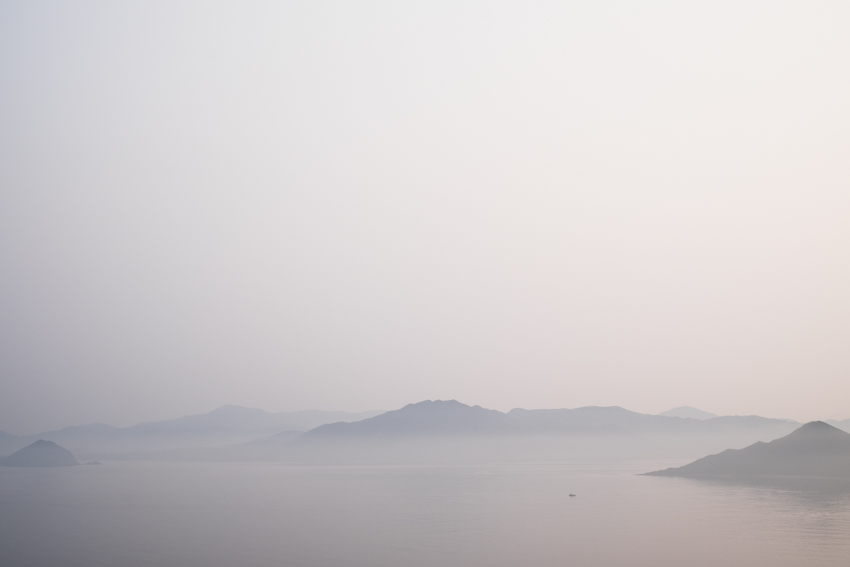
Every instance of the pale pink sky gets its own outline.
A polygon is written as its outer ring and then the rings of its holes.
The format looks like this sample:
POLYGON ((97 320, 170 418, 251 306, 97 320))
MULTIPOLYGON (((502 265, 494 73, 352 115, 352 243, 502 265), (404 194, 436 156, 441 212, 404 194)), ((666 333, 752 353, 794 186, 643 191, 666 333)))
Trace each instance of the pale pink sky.
POLYGON ((314 2, 2 2, 0 15, 0 430, 21 433, 96 421, 120 425, 205 411, 229 402, 273 411, 307 409, 392 409, 417 400, 451 398, 496 409, 617 405, 652 414, 686 403, 716 413, 811 419, 850 418, 850 20, 850 4, 819 2, 314 2))

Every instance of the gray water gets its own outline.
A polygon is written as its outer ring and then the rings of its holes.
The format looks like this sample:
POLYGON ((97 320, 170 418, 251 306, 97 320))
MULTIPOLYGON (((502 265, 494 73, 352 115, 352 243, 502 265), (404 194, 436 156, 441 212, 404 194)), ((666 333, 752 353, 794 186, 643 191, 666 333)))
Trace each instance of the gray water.
POLYGON ((571 466, 535 465, 446 467, 317 467, 269 464, 108 463, 104 465, 53 469, 17 469, 0 467, 0 563, 4 566, 223 566, 564 566, 850 566, 850 487, 847 483, 793 482, 759 484, 635 476, 634 472, 656 468, 658 463, 571 466))

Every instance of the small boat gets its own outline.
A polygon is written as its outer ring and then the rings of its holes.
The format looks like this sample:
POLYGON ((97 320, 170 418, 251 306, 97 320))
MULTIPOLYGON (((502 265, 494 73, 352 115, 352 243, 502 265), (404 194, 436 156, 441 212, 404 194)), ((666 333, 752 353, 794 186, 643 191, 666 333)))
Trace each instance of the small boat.
POLYGON ((576 494, 571 493, 570 492, 569 497, 576 497, 576 494))

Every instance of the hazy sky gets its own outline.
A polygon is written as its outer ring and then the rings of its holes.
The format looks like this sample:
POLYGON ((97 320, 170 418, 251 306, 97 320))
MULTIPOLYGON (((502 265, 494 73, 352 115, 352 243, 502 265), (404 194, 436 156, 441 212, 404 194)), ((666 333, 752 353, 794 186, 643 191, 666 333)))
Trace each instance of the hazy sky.
POLYGON ((96 420, 117 425, 203 412, 228 402, 270 409, 393 409, 412 401, 450 398, 495 409, 615 405, 653 414, 684 403, 719 413, 812 419, 850 417, 850 6, 847 2, 406 2, 32 2, 0 2, 0 429, 19 434, 96 420))

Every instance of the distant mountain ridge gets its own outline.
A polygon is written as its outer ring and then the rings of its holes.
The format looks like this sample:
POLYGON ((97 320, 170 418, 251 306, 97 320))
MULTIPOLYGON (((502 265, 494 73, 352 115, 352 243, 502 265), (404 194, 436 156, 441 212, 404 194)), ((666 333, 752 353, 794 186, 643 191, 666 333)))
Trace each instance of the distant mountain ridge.
POLYGON ((221 431, 254 432, 268 430, 281 431, 281 427, 293 430, 308 430, 323 424, 339 421, 356 421, 379 415, 383 411, 351 412, 315 410, 270 413, 261 409, 230 405, 225 405, 204 414, 198 414, 169 420, 153 422, 144 422, 125 429, 140 433, 161 432, 201 433, 221 431))
POLYGON ((321 439, 355 439, 409 436, 472 436, 585 435, 686 434, 704 434, 721 433, 733 430, 746 430, 769 428, 786 434, 796 426, 784 420, 777 420, 755 416, 731 416, 700 420, 642 414, 619 407, 585 407, 573 409, 549 409, 529 410, 517 408, 505 413, 476 406, 469 406, 454 400, 427 400, 357 422, 327 424, 307 432, 298 439, 299 444, 321 439))
POLYGON ((130 459, 217 461, 242 460, 304 462, 431 462, 448 459, 560 459, 576 451, 593 452, 600 456, 629 454, 634 456, 682 454, 693 455, 705 447, 712 451, 731 446, 744 446, 758 440, 772 440, 791 431, 796 426, 786 421, 750 416, 716 418, 704 421, 642 414, 619 407, 587 407, 572 409, 528 410, 517 408, 506 413, 477 406, 470 406, 454 400, 426 400, 359 421, 325 424, 304 433, 289 431, 247 442, 214 447, 188 447, 151 451, 124 452, 111 458, 130 459))
POLYGON ((456 401, 427 400, 422 402, 409 404, 398 410, 390 411, 368 419, 349 423, 334 423, 320 426, 302 435, 299 440, 309 440, 319 438, 328 438, 376 436, 467 435, 485 435, 497 433, 511 433, 514 428, 510 418, 505 413, 476 406, 469 406, 456 401))
POLYGON ((705 457, 685 466, 647 473, 656 476, 717 477, 740 477, 785 476, 814 477, 838 477, 850 479, 850 434, 821 421, 816 421, 805 424, 786 436, 767 443, 759 442, 739 450, 730 449, 718 454, 705 457))
POLYGON ((666 458, 673 456, 694 456, 730 447, 742 447, 760 440, 773 440, 792 431, 798 424, 755 416, 731 416, 702 420, 641 414, 621 407, 593 407, 529 410, 518 408, 504 412, 464 404, 455 400, 425 400, 359 422, 327 424, 308 431, 280 449, 276 459, 299 462, 350 463, 518 462, 523 461, 550 462, 574 459, 579 455, 602 459, 666 458))
POLYGON ((359 420, 379 415, 381 411, 372 411, 355 413, 317 410, 271 413, 255 408, 227 405, 205 413, 156 422, 145 422, 127 427, 118 427, 97 423, 79 426, 73 426, 28 436, 14 436, 0 432, 0 455, 8 454, 39 439, 50 440, 70 448, 76 453, 95 455, 118 452, 160 450, 191 446, 198 447, 237 444, 291 430, 305 431, 326 423, 359 420))
MULTIPOLYGON (((321 460, 365 460, 368 453, 392 461, 391 451, 407 450, 412 455, 416 446, 424 443, 439 453, 438 444, 464 445, 460 452, 486 449, 494 454, 509 446, 517 458, 545 458, 577 451, 594 452, 600 456, 629 454, 632 458, 695 457, 733 447, 744 447, 758 441, 770 441, 792 432, 799 424, 790 421, 751 416, 727 416, 702 419, 637 413, 618 406, 527 410, 518 407, 507 412, 467 405, 455 400, 426 400, 387 412, 365 412, 361 414, 313 411, 272 414, 255 408, 224 406, 208 413, 159 422, 147 422, 123 429, 100 424, 68 428, 40 435, 90 459, 218 460, 309 461, 315 457, 321 460), (560 447, 553 450, 551 441, 560 447)), ((19 448, 31 439, 0 435, 0 456, 19 448), (9 439, 19 445, 10 449, 9 439)))

